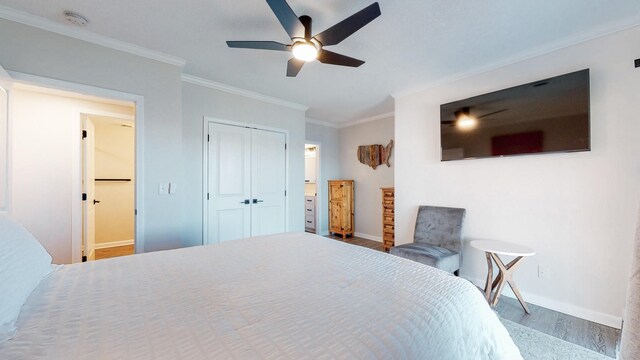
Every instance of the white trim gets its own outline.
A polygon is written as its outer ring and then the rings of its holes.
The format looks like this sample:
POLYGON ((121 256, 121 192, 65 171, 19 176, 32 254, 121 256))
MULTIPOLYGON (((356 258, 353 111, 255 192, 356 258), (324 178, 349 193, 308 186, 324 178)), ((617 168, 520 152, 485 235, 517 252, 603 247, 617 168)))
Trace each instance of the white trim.
POLYGON ((352 126, 370 122, 384 119, 388 118, 392 118, 395 116, 395 112, 387 112, 389 113, 384 113, 377 115, 358 120, 342 124, 340 126, 341 130, 343 128, 350 127, 352 126))
MULTIPOLYGON (((144 253, 145 233, 144 208, 144 150, 144 98, 143 96, 81 84, 12 71, 8 71, 15 83, 20 83, 69 91, 94 96, 133 102, 135 105, 135 144, 136 148, 135 161, 136 166, 135 173, 136 184, 135 185, 135 208, 137 214, 135 220, 135 253, 144 253)), ((72 246, 72 263, 81 262, 81 246, 72 246)), ((73 189, 75 197, 72 201, 79 198, 81 192, 74 192, 78 189, 73 189)), ((72 226, 77 223, 77 219, 72 219, 72 226)))
POLYGON ((146 48, 123 41, 94 33, 88 30, 58 22, 5 6, 0 5, 0 18, 30 26, 87 42, 153 60, 177 66, 182 67, 186 64, 186 60, 179 57, 146 48))
POLYGON ((622 21, 615 24, 597 28, 597 29, 574 36, 566 37, 550 43, 548 43, 533 49, 521 52, 513 56, 488 65, 478 67, 467 71, 442 78, 422 85, 414 88, 398 92, 390 95, 397 100, 409 96, 434 88, 466 79, 481 74, 551 53, 589 41, 640 26, 640 16, 636 16, 633 20, 622 21))
POLYGON ((93 246, 95 250, 109 248, 115 247, 124 246, 134 245, 135 242, 133 238, 128 240, 124 240, 114 241, 102 243, 97 243, 93 246))
POLYGON ((229 125, 247 128, 251 128, 281 133, 285 134, 285 142, 286 146, 285 155, 285 191, 287 195, 285 197, 285 216, 286 220, 285 227, 285 232, 288 232, 291 227, 289 200, 291 196, 289 176, 290 176, 290 151, 291 151, 289 130, 272 127, 249 123, 222 119, 205 116, 203 118, 203 144, 202 191, 202 196, 203 202, 202 207, 203 211, 202 224, 202 245, 208 245, 208 200, 206 195, 208 192, 208 128, 209 123, 216 123, 225 125, 229 125))
MULTIPOLYGON (((604 325, 618 329, 620 329, 622 324, 622 317, 607 314, 555 300, 526 292, 521 290, 522 296, 526 302, 552 310, 604 325)), ((480 288, 484 288, 486 279, 480 279, 467 277, 463 275, 462 277, 468 280, 480 288)), ((509 287, 505 286, 502 295, 515 299, 516 298, 509 287)))
POLYGON ((220 83, 188 74, 182 74, 182 81, 188 83, 237 95, 277 105, 283 106, 302 111, 306 111, 310 108, 305 105, 299 104, 278 98, 243 89, 220 83))
POLYGON ((339 129, 340 128, 340 124, 330 123, 331 122, 322 121, 310 118, 306 118, 305 122, 317 125, 333 128, 339 129))
POLYGON ((357 120, 344 123, 339 123, 339 124, 327 122, 310 118, 306 118, 306 123, 309 123, 332 128, 341 129, 357 125, 375 121, 384 119, 389 118, 395 118, 395 112, 388 112, 384 113, 357 120))
POLYGON ((366 234, 364 233, 354 232, 354 236, 362 238, 379 242, 382 242, 382 237, 373 235, 366 234))

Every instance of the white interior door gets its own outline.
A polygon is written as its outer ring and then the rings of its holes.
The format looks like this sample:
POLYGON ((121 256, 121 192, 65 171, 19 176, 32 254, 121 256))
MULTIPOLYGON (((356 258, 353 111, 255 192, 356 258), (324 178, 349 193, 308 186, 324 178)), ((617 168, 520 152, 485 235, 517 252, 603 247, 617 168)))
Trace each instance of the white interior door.
POLYGON ((249 237, 251 233, 251 224, 250 220, 251 212, 251 129, 215 123, 209 123, 208 128, 208 188, 207 235, 209 244, 249 237))
POLYGON ((275 132, 256 129, 252 129, 252 161, 251 184, 252 191, 251 220, 251 236, 255 236, 286 232, 286 203, 285 199, 286 181, 285 177, 286 173, 286 138, 284 133, 275 132))
POLYGON ((9 174, 8 163, 8 128, 9 106, 9 94, 12 83, 11 77, 0 65, 0 213, 7 212, 8 208, 8 178, 9 174))
POLYGON ((87 194, 83 201, 83 243, 84 251, 83 255, 89 260, 95 260, 95 209, 97 201, 95 197, 95 129, 94 125, 89 118, 85 116, 83 120, 83 179, 82 183, 83 187, 83 194, 87 194))

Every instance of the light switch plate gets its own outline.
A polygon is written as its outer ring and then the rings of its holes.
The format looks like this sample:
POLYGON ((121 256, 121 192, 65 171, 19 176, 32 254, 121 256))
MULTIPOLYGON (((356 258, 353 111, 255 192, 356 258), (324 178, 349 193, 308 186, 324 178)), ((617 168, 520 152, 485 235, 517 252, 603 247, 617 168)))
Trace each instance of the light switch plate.
POLYGON ((158 194, 161 195, 167 195, 168 193, 168 186, 166 184, 162 184, 162 183, 158 185, 158 194))
POLYGON ((169 194, 176 194, 177 190, 177 184, 175 183, 170 182, 169 185, 169 194))

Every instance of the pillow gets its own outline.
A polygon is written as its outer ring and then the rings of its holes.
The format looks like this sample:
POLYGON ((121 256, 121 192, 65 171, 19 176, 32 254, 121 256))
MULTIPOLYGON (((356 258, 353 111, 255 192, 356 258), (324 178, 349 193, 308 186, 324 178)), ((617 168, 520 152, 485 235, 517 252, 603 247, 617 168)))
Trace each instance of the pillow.
POLYGON ((25 229, 7 216, 0 214, 0 343, 10 339, 16 333, 15 322, 23 305, 31 293, 35 289, 42 279, 52 272, 52 258, 39 242, 25 229))

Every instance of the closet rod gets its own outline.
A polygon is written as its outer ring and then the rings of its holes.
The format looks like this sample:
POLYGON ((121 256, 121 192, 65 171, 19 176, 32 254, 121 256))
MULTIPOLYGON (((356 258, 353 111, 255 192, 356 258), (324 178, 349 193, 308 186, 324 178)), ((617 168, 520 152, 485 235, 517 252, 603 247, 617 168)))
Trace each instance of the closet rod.
POLYGON ((103 178, 99 178, 101 179, 95 179, 95 181, 106 181, 123 182, 127 182, 132 180, 130 178, 124 179, 125 178, 121 179, 103 178))

